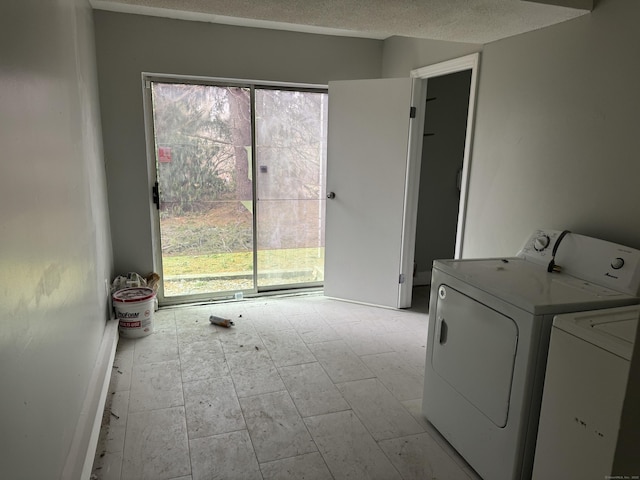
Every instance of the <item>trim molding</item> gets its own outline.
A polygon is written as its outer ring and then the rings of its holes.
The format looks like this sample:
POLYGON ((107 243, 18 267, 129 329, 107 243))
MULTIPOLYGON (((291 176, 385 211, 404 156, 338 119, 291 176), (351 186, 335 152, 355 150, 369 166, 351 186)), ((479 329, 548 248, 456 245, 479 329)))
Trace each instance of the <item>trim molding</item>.
POLYGON ((152 16, 180 20, 206 22, 210 23, 242 27, 267 29, 288 31, 302 33, 383 40, 389 38, 389 34, 378 32, 368 32, 300 24, 266 20, 243 18, 168 8, 132 4, 110 0, 89 0, 91 7, 96 10, 103 10, 112 12, 152 16))
POLYGON ((106 400, 118 339, 118 321, 109 320, 106 324, 102 340, 87 391, 80 416, 65 464, 61 478, 71 480, 88 480, 90 477, 96 451, 102 420, 102 416, 106 400))

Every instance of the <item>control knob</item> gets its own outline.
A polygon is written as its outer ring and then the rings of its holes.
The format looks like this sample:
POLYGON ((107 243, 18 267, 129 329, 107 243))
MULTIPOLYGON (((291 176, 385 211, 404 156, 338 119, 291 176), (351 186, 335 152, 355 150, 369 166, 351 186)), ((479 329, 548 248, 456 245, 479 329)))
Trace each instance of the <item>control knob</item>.
POLYGON ((623 258, 617 257, 611 263, 611 267, 616 270, 622 268, 624 264, 625 263, 623 258))
POLYGON ((534 249, 537 251, 542 251, 548 247, 550 243, 550 239, 548 235, 541 235, 537 237, 536 237, 534 241, 534 249))

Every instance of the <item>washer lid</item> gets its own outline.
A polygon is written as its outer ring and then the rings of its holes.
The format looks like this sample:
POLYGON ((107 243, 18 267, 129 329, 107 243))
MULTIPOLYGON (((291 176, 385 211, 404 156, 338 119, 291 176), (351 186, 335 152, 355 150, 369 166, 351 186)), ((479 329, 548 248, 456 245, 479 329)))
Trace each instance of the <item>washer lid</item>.
POLYGON ((435 260, 432 268, 439 270, 471 285, 478 289, 491 294, 526 311, 537 315, 561 313, 621 306, 638 303, 638 298, 562 273, 549 273, 541 266, 521 258, 499 258, 491 259, 435 260))
POLYGON ((635 305, 624 307, 614 308, 588 312, 582 312, 558 315, 554 318, 553 327, 562 330, 630 361, 632 355, 640 313, 640 306, 635 305))

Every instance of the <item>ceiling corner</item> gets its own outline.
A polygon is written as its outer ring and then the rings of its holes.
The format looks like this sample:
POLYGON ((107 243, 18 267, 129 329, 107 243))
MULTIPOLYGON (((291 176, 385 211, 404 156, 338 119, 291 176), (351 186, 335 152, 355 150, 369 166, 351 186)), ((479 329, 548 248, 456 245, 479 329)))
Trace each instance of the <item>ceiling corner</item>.
POLYGON ((596 0, 523 0, 521 1, 529 2, 538 3, 563 7, 592 11, 596 0))

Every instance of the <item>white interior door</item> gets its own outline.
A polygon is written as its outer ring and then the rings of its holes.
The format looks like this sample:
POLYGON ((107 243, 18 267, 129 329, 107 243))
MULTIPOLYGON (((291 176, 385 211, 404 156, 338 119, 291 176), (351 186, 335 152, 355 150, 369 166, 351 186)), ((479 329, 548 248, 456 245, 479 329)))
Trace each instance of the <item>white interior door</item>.
MULTIPOLYGON (((324 287, 326 296, 396 308, 407 306, 405 292, 411 289, 415 232, 404 227, 407 221, 407 203, 412 216, 417 198, 412 198, 414 189, 408 188, 415 178, 415 162, 409 162, 409 142, 415 138, 410 110, 419 82, 411 79, 378 79, 368 80, 329 82, 327 186, 325 273, 324 287), (399 279, 403 273, 404 283, 399 279)), ((424 116, 418 113, 416 119, 424 116)))

